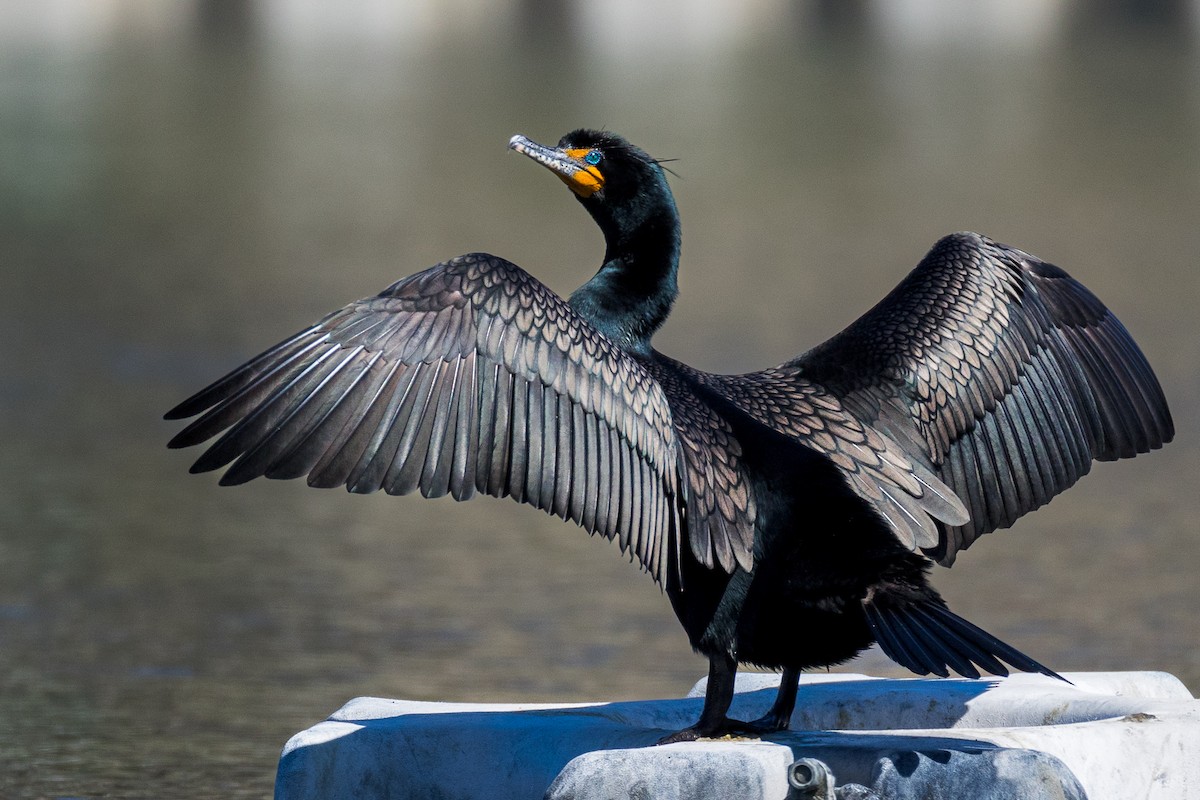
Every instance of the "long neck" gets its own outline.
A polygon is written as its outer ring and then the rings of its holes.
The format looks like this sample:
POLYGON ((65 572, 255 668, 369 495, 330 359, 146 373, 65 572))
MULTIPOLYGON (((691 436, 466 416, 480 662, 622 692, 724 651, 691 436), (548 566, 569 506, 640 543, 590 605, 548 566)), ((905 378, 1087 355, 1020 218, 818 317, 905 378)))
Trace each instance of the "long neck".
POLYGON ((615 225, 597 215, 597 220, 605 234, 607 246, 604 263, 593 278, 574 292, 569 299, 570 305, 595 327, 623 348, 634 352, 649 353, 651 338, 667 317, 678 293, 677 276, 680 247, 680 224, 674 204, 669 198, 639 215, 635 224, 615 225))

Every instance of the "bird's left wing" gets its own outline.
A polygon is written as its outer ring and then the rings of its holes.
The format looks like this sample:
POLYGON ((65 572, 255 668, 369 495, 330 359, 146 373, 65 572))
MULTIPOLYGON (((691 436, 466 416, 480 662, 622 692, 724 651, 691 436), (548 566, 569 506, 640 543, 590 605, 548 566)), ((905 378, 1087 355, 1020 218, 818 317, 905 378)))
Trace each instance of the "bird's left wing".
POLYGON ((427 498, 448 494, 461 501, 478 492, 515 498, 615 540, 661 583, 669 548, 677 547, 679 524, 677 447, 670 409, 660 386, 643 367, 575 313, 563 300, 519 267, 493 256, 471 253, 399 281, 375 297, 354 302, 266 351, 168 412, 168 420, 202 415, 169 442, 173 448, 195 445, 226 431, 192 466, 193 473, 229 466, 220 483, 238 484, 260 476, 284 479, 307 475, 309 485, 402 495, 418 490, 427 498))
POLYGON ((1067 488, 1090 469, 1091 461, 1129 457, 1159 447, 1173 437, 1173 424, 1161 388, 1147 361, 1120 322, 1093 294, 1058 267, 974 233, 959 233, 942 238, 909 276, 881 302, 838 335, 788 364, 803 381, 820 383, 858 418, 897 440, 914 459, 924 460, 967 505, 971 519, 964 524, 942 519, 939 545, 924 552, 947 565, 979 536, 1012 523, 1067 488))

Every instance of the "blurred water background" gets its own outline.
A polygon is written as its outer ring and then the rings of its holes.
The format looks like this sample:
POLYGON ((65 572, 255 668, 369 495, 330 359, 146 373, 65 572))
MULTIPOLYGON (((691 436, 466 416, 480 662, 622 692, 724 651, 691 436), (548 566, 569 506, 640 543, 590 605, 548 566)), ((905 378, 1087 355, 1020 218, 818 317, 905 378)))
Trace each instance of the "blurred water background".
MULTIPOLYGON (((265 480, 230 490, 186 471, 197 452, 168 452, 162 412, 221 373, 327 311, 451 255, 482 249, 511 258, 564 294, 590 276, 602 253, 601 235, 559 182, 504 147, 513 132, 548 142, 576 126, 607 126, 673 163, 684 232, 682 296, 656 346, 708 371, 743 371, 778 363, 831 335, 885 294, 944 232, 974 228, 1060 264, 1098 293, 1132 330, 1161 377, 1178 425, 1177 442, 1150 457, 1100 466, 1077 487, 1009 531, 987 536, 935 580, 957 611, 1059 670, 1165 669, 1200 688, 1200 490, 1196 420, 1200 405, 1200 69, 1196 7, 1182 2, 783 2, 662 3, 532 0, 424 2, 9 0, 0 20, 0 797, 268 797, 282 742, 357 694, 478 701, 623 699, 681 695, 703 672, 659 591, 607 543, 510 501, 364 497, 265 480)), ((903 675, 876 653, 843 669, 903 675)))

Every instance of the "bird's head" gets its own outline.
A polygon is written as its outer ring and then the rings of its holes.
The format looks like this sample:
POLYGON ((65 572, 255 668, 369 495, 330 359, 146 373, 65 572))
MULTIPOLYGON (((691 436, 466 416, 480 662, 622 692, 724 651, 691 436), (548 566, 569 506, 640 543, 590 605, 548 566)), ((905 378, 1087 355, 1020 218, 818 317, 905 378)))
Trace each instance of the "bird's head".
POLYGON ((602 229, 611 248, 628 242, 647 224, 656 225, 665 217, 677 226, 677 212, 664 170, 659 162, 620 136, 604 131, 580 129, 565 134, 555 147, 544 146, 518 134, 510 139, 509 147, 530 157, 557 175, 574 193, 602 229))

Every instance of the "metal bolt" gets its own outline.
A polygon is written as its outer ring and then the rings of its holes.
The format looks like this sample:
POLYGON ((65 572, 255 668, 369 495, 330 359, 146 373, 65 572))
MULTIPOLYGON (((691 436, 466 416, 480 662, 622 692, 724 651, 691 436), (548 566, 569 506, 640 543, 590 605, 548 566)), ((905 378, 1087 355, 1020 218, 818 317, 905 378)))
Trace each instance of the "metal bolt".
POLYGON ((788 769, 788 783, 795 790, 794 797, 801 798, 805 800, 833 800, 834 777, 828 766, 820 760, 809 758, 801 758, 791 764, 788 769))

